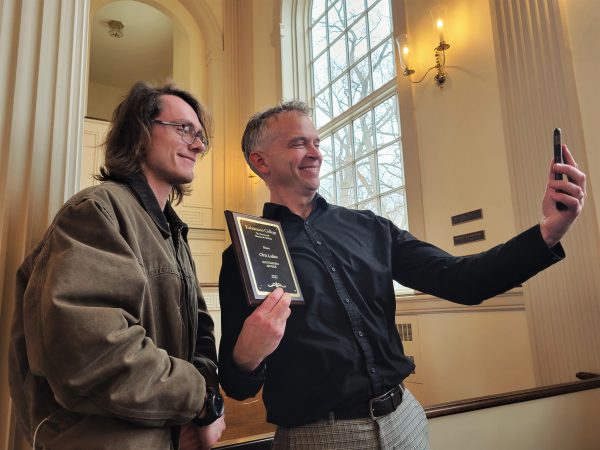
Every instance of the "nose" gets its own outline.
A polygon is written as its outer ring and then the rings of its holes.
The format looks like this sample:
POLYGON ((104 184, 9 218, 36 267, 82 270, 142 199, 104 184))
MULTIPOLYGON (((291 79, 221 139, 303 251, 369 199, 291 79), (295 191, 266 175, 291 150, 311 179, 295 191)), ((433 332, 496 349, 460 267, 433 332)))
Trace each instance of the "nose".
POLYGON ((318 145, 314 143, 310 143, 307 147, 308 149, 307 156, 316 159, 322 159, 322 156, 320 151, 318 145))
POLYGON ((206 147, 202 141, 197 137, 196 137, 192 143, 188 145, 189 149, 195 152, 196 153, 205 153, 206 151, 206 147))

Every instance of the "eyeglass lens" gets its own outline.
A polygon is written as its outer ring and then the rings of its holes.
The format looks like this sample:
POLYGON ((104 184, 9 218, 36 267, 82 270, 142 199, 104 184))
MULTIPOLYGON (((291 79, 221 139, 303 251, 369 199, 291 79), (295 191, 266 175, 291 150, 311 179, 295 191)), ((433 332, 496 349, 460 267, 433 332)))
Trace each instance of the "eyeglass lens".
POLYGON ((193 143, 197 137, 205 146, 208 144, 208 141, 204 134, 202 130, 196 132, 192 126, 188 124, 182 127, 182 137, 184 138, 184 142, 189 145, 193 143))

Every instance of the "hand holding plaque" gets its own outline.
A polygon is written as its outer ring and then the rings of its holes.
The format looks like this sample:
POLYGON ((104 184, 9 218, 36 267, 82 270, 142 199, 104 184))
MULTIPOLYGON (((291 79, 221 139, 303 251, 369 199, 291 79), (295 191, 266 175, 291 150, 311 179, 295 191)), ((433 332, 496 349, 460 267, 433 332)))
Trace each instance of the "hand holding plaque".
POLYGON ((276 221, 230 211, 224 211, 238 265, 241 274, 249 305, 255 305, 261 303, 268 294, 276 288, 280 287, 290 294, 292 304, 303 304, 304 302, 280 223, 276 221))

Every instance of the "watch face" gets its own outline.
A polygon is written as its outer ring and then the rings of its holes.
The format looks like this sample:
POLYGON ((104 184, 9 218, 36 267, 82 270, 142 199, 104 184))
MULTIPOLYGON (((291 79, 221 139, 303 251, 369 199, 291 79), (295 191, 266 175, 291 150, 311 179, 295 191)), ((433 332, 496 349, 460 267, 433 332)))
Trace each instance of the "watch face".
POLYGON ((208 387, 206 393, 205 412, 205 416, 202 418, 196 417, 198 418, 193 419, 194 423, 199 426, 205 426, 211 424, 222 416, 224 412, 224 400, 219 391, 211 387, 208 387))
POLYGON ((207 393, 207 413, 215 420, 223 415, 224 411, 224 400, 219 391, 213 388, 208 388, 207 393))
POLYGON ((220 393, 216 392, 214 396, 213 405, 215 414, 218 418, 222 416, 224 412, 224 400, 220 393))

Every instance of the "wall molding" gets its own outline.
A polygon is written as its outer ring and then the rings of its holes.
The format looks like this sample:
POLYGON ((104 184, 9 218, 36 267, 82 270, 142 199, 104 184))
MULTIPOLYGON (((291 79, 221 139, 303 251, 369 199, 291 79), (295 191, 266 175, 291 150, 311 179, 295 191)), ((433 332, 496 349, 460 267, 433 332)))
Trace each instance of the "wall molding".
POLYGON ((404 296, 396 298, 396 316, 400 316, 420 314, 456 313, 475 312, 485 312, 525 310, 525 302, 522 288, 516 288, 485 301, 479 305, 463 305, 455 303, 427 294, 417 294, 404 296))

